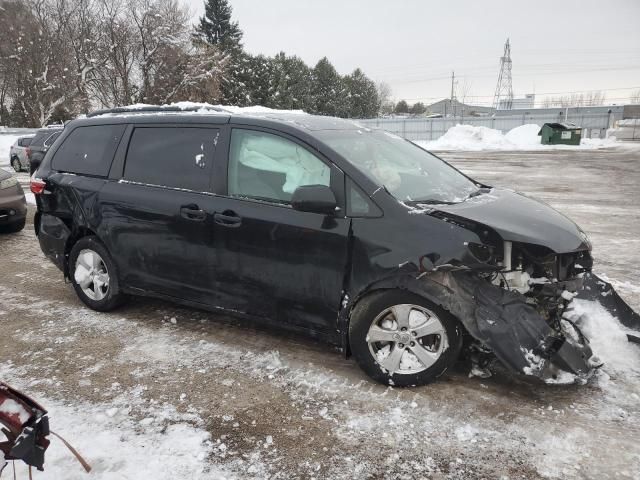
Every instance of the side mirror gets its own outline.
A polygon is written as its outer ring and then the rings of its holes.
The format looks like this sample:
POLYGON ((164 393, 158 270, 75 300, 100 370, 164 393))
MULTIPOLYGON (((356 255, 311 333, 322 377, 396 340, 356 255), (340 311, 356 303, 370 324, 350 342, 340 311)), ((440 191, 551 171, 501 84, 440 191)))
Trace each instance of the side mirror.
POLYGON ((293 193, 291 200, 292 207, 296 210, 300 211, 318 213, 329 215, 334 213, 337 206, 337 201, 330 187, 323 185, 305 185, 297 188, 293 193))

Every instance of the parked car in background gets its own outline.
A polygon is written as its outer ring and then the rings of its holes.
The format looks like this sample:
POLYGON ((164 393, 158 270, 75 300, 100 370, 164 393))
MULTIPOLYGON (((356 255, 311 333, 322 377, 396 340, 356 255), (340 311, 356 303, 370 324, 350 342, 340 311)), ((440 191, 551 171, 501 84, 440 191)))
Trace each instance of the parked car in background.
POLYGON ((25 196, 23 191, 16 177, 10 173, 0 169, 0 232, 5 233, 11 233, 19 231, 23 229, 26 221, 27 207, 25 196))
POLYGON ((63 127, 59 126, 49 127, 38 130, 32 139, 28 148, 27 149, 27 153, 29 161, 29 170, 31 175, 36 170, 42 161, 46 153, 63 131, 63 127))
POLYGON ((25 171, 29 171, 29 159, 27 154, 27 150, 34 136, 28 136, 18 137, 14 143, 10 148, 9 156, 11 165, 16 172, 25 171))
POLYGON ((570 300, 590 281, 588 290, 597 292, 597 277, 591 277, 591 245, 585 233, 573 222, 550 207, 530 197, 477 182, 429 152, 397 136, 337 118, 288 113, 236 114, 217 107, 189 112, 149 107, 102 112, 69 123, 30 181, 38 208, 34 222, 41 249, 64 273, 85 305, 100 312, 114 309, 130 295, 146 295, 231 314, 328 340, 352 355, 366 373, 379 382, 400 386, 423 384, 439 377, 457 360, 462 348, 478 356, 493 355, 515 371, 554 383, 561 376, 584 381, 601 365, 577 325, 562 320, 570 300))

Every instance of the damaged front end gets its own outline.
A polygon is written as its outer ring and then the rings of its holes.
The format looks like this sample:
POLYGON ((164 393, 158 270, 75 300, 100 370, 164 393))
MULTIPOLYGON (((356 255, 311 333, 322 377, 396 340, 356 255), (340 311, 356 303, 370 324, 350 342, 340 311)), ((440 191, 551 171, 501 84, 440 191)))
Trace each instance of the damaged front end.
POLYGON ((589 249, 557 255, 545 247, 504 241, 502 248, 491 249, 483 259, 495 267, 482 270, 458 268, 430 273, 424 276, 421 288, 446 300, 443 305, 459 318, 474 340, 470 346, 474 374, 487 374, 486 366, 494 355, 505 365, 518 372, 537 377, 548 383, 583 383, 603 364, 593 353, 579 326, 564 315, 571 309, 569 305, 575 297, 601 300, 601 291, 610 291, 603 306, 617 316, 622 317, 636 326, 640 325, 638 315, 616 295, 611 286, 591 273, 592 262, 589 249), (442 294, 443 289, 447 291, 447 295, 442 294))
POLYGON ((500 270, 472 275, 455 275, 450 285, 461 293, 467 304, 459 307, 466 311, 458 315, 471 335, 491 350, 496 357, 513 370, 537 377, 549 383, 584 383, 602 363, 593 353, 586 338, 577 325, 565 317, 570 301, 583 289, 584 276, 590 271, 592 261, 588 250, 562 254, 556 254, 543 247, 504 241, 498 262, 500 270))

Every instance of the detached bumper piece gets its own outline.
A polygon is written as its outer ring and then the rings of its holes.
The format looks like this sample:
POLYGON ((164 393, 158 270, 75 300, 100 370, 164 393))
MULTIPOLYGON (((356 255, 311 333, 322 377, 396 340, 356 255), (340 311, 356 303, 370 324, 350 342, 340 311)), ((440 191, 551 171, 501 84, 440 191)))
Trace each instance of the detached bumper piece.
MULTIPOLYGON (((5 460, 19 460, 43 472, 44 454, 50 443, 47 437, 50 433, 47 411, 29 397, 1 382, 0 383, 0 424, 7 441, 0 442, 0 450, 4 455, 5 460)), ((0 462, 0 474, 6 464, 0 462)))
POLYGON ((627 335, 629 341, 635 343, 640 343, 640 315, 633 310, 617 293, 611 284, 592 273, 587 273, 584 277, 583 289, 579 293, 577 298, 581 299, 597 301, 626 327, 639 332, 637 335, 631 334, 627 335))
POLYGON ((593 354, 588 341, 575 325, 562 321, 560 329, 553 329, 535 306, 527 302, 527 298, 517 292, 505 290, 481 281, 475 287, 473 296, 476 304, 471 321, 463 322, 471 334, 492 350, 498 359, 513 370, 529 375, 538 377, 548 383, 585 383, 601 363, 593 354))

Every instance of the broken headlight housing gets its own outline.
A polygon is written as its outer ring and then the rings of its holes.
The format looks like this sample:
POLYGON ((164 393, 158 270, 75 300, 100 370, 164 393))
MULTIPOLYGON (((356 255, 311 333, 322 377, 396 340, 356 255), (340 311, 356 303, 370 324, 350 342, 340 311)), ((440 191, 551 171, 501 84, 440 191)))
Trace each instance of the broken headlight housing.
POLYGON ((468 249, 475 259, 482 263, 490 263, 493 259, 493 249, 489 246, 472 242, 467 243, 468 249))

